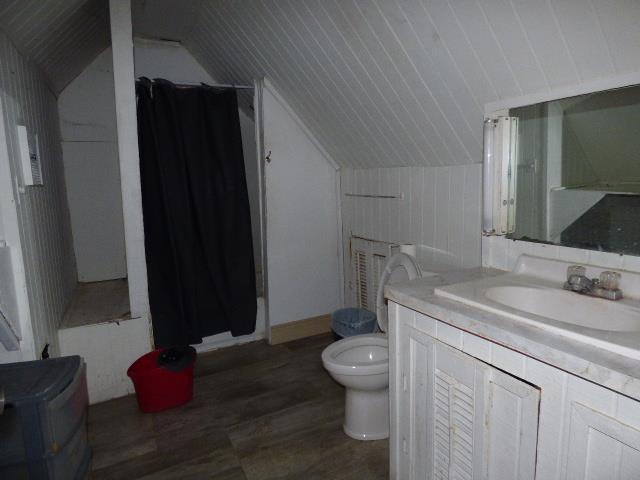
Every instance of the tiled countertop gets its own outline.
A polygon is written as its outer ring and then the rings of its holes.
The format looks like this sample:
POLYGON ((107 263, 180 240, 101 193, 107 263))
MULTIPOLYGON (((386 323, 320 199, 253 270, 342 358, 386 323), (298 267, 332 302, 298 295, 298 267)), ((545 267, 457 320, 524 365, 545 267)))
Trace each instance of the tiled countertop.
POLYGON ((506 273, 500 270, 484 268, 469 269, 453 271, 412 281, 390 285, 385 288, 385 295, 389 300, 448 324, 487 339, 635 399, 640 401, 640 361, 609 352, 578 341, 557 336, 552 333, 507 317, 488 312, 437 296, 433 293, 436 287, 453 284, 506 273))

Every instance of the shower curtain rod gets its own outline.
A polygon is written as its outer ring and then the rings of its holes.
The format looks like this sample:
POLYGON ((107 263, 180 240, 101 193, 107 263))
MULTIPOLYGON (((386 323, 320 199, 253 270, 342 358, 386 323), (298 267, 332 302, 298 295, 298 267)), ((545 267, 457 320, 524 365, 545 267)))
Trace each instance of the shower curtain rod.
POLYGON ((254 85, 246 85, 224 84, 211 84, 203 82, 176 82, 175 85, 180 87, 181 86, 189 87, 190 86, 200 86, 205 85, 213 87, 225 88, 244 89, 254 89, 254 85))
POLYGON ((176 85, 181 86, 198 86, 205 85, 213 87, 225 88, 244 89, 254 89, 254 85, 245 85, 223 84, 209 84, 204 82, 194 83, 176 83, 176 85))

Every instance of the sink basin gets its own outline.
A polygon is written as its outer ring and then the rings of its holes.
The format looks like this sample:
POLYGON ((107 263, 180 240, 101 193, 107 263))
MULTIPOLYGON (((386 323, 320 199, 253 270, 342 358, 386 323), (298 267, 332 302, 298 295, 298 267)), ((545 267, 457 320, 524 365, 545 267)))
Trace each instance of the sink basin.
POLYGON ((606 331, 633 332, 640 332, 640 311, 629 306, 611 301, 582 296, 577 298, 575 293, 560 290, 518 286, 500 286, 487 288, 485 295, 488 299, 511 308, 554 320, 588 328, 606 331))
MULTIPOLYGON (((435 288, 436 295, 505 317, 516 322, 509 328, 517 332, 518 324, 525 324, 534 327, 536 331, 553 333, 553 338, 563 337, 640 360, 640 274, 633 272, 622 272, 621 287, 626 296, 622 300, 614 301, 582 295, 562 289, 569 263, 558 260, 541 259, 523 254, 512 272, 462 283, 435 288)), ((604 269, 600 267, 586 266, 590 277, 596 277, 604 269)))

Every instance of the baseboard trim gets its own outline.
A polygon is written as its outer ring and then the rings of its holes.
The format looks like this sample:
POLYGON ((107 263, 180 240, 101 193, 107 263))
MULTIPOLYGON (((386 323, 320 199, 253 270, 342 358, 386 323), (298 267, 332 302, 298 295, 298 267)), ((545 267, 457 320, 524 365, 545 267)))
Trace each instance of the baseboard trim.
POLYGON ((329 332, 331 331, 331 314, 327 314, 291 322, 284 324, 271 327, 271 345, 278 344, 329 332))

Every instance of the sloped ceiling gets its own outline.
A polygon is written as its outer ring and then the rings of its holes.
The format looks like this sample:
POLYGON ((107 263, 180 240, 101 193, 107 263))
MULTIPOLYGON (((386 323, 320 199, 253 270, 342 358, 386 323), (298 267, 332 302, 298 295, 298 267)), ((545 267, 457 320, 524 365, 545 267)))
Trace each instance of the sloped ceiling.
POLYGON ((72 80, 102 51, 110 44, 108 0, 0 0, 0 27, 9 37, 23 55, 32 59, 43 71, 49 80, 54 92, 58 93, 72 80))
POLYGON ((557 86, 580 83, 603 76, 640 70, 640 2, 636 0, 365 0, 203 0, 197 22, 183 42, 216 79, 226 83, 245 83, 260 75, 269 77, 336 161, 344 166, 367 167, 406 165, 449 165, 481 162, 482 120, 484 104, 495 100, 548 90, 557 86))
MULTIPOLYGON (((482 119, 484 103, 613 75, 640 71, 640 0, 192 0, 133 0, 134 30, 139 35, 181 41, 218 82, 249 84, 253 78, 267 76, 336 161, 342 166, 361 167, 468 164, 481 161, 482 119)), ((108 24, 99 13, 106 11, 106 0, 0 0, 0 27, 8 33, 20 50, 35 59, 59 90, 108 44, 108 24)))
POLYGON ((142 37, 148 37, 167 40, 179 41, 185 38, 197 20, 202 0, 190 0, 186 1, 170 0, 132 0, 132 15, 134 22, 134 35, 142 37))

